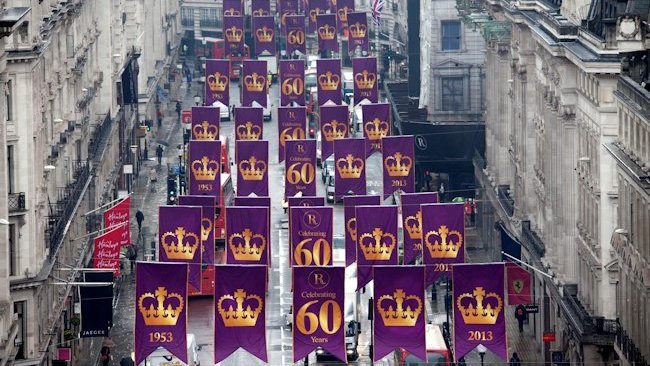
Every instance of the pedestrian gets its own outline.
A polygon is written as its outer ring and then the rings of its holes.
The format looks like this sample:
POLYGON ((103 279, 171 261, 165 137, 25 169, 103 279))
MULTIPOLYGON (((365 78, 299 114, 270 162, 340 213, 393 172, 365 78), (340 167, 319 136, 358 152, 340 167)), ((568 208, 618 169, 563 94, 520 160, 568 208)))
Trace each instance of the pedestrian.
POLYGON ((129 357, 123 357, 120 362, 120 366, 134 366, 134 361, 129 357))
POLYGON ((516 307, 515 312, 515 316, 518 322, 518 328, 520 333, 523 333, 523 327, 524 321, 527 317, 527 313, 526 308, 522 305, 521 304, 516 307))
POLYGON ((162 145, 159 144, 156 150, 156 153, 158 161, 158 165, 161 165, 161 162, 163 154, 163 149, 162 145))
POLYGON ((161 128, 163 119, 163 114, 161 110, 158 110, 157 113, 157 124, 158 128, 161 128))
POLYGON ((471 210, 471 204, 469 200, 469 199, 466 198, 464 202, 464 209, 465 225, 468 226, 470 220, 471 210))
POLYGON ((180 100, 178 100, 176 104, 176 110, 178 117, 179 121, 181 116, 182 106, 180 100))
POLYGON ((129 259, 130 263, 130 273, 133 274, 135 273, 134 269, 135 265, 135 261, 137 260, 138 254, 137 250, 137 246, 130 244, 127 249, 127 258, 129 259))
POLYGON ((102 366, 108 366, 111 358, 110 353, 110 348, 106 346, 105 346, 101 348, 100 353, 100 360, 102 364, 102 366))
POLYGON ((520 366, 521 364, 521 360, 516 352, 515 351, 512 355, 512 356, 509 361, 509 366, 520 366))
POLYGON ((138 210, 135 215, 138 226, 139 232, 141 231, 142 222, 144 221, 144 213, 143 215, 142 211, 138 210))

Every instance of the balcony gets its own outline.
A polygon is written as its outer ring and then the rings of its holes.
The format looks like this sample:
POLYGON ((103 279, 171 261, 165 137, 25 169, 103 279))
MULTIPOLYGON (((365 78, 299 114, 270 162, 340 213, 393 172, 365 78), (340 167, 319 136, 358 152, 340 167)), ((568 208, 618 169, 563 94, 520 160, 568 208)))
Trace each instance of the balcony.
POLYGON ((582 342, 588 344, 592 344, 602 346, 612 346, 614 343, 618 327, 617 321, 597 316, 592 316, 586 308, 581 303, 577 296, 577 292, 578 286, 574 284, 563 286, 563 295, 564 303, 573 320, 575 320, 579 325, 578 333, 582 342))
POLYGON ((618 324, 616 335, 616 345, 620 350, 627 360, 628 363, 633 365, 640 366, 648 366, 650 365, 647 360, 642 353, 640 349, 636 346, 634 342, 627 334, 624 328, 618 324))
POLYGON ((535 231, 531 229, 531 224, 529 220, 522 220, 522 236, 524 240, 528 243, 528 247, 534 249, 536 253, 541 259, 545 254, 545 244, 535 231))
POLYGON ((12 193, 8 194, 8 209, 9 213, 18 213, 26 211, 26 207, 25 192, 20 192, 18 193, 12 193))

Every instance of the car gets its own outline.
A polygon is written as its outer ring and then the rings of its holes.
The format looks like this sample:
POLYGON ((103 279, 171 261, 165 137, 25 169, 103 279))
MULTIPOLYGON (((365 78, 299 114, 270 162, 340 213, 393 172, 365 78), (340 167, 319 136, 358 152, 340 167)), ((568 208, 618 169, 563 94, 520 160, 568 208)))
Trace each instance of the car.
POLYGON ((231 119, 230 112, 230 108, 221 102, 220 101, 216 101, 214 102, 213 102, 212 106, 217 107, 219 107, 220 120, 223 121, 230 121, 231 119))
POLYGON ((334 163, 334 157, 330 156, 326 161, 322 163, 322 170, 321 168, 322 180, 325 185, 328 176, 333 175, 334 163))

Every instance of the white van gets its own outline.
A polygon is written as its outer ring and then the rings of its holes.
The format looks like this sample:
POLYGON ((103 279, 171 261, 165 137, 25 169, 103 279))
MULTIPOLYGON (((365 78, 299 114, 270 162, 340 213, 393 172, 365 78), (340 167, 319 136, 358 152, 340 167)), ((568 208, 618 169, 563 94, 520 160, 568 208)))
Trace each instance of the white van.
MULTIPOLYGON (((182 366, 186 365, 168 351, 162 347, 159 347, 158 349, 150 354, 139 366, 182 366)), ((198 351, 199 351, 194 334, 187 334, 187 338, 188 366, 200 366, 198 351)))

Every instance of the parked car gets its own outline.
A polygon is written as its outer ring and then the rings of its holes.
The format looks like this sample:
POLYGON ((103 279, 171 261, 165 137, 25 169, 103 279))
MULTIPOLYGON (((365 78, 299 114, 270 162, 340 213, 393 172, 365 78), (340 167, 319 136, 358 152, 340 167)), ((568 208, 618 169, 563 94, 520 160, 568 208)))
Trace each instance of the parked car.
POLYGON ((321 171, 323 184, 324 183, 326 183, 327 179, 327 177, 334 174, 334 158, 335 157, 331 156, 324 162, 323 162, 321 171))

